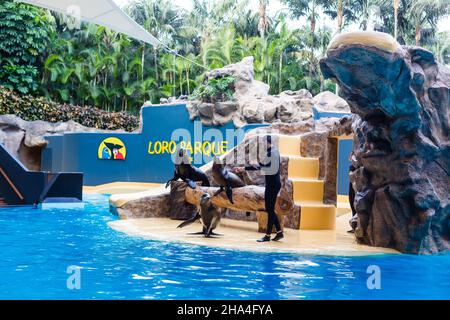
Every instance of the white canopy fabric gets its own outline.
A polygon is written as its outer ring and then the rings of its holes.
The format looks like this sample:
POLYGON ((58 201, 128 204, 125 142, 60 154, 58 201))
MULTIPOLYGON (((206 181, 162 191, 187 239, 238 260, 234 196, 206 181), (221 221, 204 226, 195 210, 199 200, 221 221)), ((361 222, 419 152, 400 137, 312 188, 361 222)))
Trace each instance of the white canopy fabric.
POLYGON ((21 2, 27 3, 54 11, 74 16, 74 13, 79 14, 79 18, 84 21, 94 23, 108 28, 115 31, 123 33, 131 37, 155 46, 163 44, 132 19, 124 12, 111 0, 18 0, 21 2))

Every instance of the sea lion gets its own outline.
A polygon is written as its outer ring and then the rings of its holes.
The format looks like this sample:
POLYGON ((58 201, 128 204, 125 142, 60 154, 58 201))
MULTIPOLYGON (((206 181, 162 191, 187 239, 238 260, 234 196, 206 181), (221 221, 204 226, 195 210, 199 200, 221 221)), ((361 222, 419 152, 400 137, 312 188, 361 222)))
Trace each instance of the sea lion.
POLYGON ((185 221, 178 226, 178 228, 182 228, 194 222, 199 219, 201 219, 203 226, 203 231, 193 234, 202 234, 206 237, 210 237, 212 235, 218 235, 212 231, 219 225, 221 218, 221 213, 217 207, 213 205, 211 201, 211 197, 208 193, 204 193, 201 198, 200 203, 200 211, 193 217, 185 221))
POLYGON ((190 188, 195 189, 197 185, 196 184, 197 180, 198 181, 202 182, 202 186, 210 186, 210 183, 205 173, 201 170, 192 165, 191 165, 189 156, 184 148, 179 148, 176 155, 174 177, 168 180, 165 187, 167 188, 171 181, 176 181, 180 179, 187 183, 190 188))
POLYGON ((225 190, 227 197, 230 202, 234 204, 232 197, 232 188, 244 187, 245 183, 241 179, 241 178, 227 169, 218 157, 214 157, 213 161, 212 172, 213 179, 216 184, 221 188, 213 195, 216 196, 225 190))

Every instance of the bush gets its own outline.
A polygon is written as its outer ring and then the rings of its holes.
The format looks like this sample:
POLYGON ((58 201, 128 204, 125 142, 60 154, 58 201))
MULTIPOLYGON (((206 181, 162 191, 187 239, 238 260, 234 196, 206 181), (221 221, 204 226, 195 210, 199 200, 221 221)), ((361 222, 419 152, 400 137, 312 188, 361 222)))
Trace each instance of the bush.
POLYGON ((232 99, 234 92, 234 88, 235 78, 231 76, 225 76, 223 77, 210 79, 210 80, 196 88, 193 93, 193 98, 201 100, 207 102, 226 101, 232 99))
POLYGON ((13 114, 27 121, 41 120, 51 122, 56 122, 73 120, 87 127, 109 130, 116 130, 120 129, 128 131, 132 131, 138 128, 139 124, 139 117, 126 112, 111 113, 92 107, 84 107, 68 105, 67 104, 61 105, 47 100, 41 97, 36 98, 29 95, 18 95, 11 90, 0 86, 0 115, 5 114, 13 114))

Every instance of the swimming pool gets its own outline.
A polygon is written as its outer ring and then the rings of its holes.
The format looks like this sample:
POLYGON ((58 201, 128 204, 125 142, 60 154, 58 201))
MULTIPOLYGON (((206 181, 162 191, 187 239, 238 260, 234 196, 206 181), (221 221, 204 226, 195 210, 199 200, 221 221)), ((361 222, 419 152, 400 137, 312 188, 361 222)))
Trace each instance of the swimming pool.
POLYGON ((109 228, 106 223, 115 219, 108 211, 108 197, 85 195, 86 207, 82 210, 38 210, 30 208, 0 208, 0 299, 420 299, 450 299, 450 254, 429 256, 392 255, 360 257, 303 256, 277 253, 271 254, 232 251, 188 245, 173 244, 130 237, 109 228), (381 271, 381 289, 367 289, 367 267, 377 265, 381 271), (68 289, 67 280, 72 274, 66 273, 70 266, 80 267, 80 289, 68 289))

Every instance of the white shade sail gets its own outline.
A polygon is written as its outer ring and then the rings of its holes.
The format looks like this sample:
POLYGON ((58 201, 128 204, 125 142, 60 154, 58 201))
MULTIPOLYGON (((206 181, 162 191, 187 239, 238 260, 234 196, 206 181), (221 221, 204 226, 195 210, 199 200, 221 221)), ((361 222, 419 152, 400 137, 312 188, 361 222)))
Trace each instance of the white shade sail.
POLYGON ((51 10, 79 18, 83 21, 97 24, 108 28, 115 31, 123 33, 133 38, 150 44, 156 47, 162 43, 133 20, 124 12, 111 0, 19 0, 19 1, 51 10))

